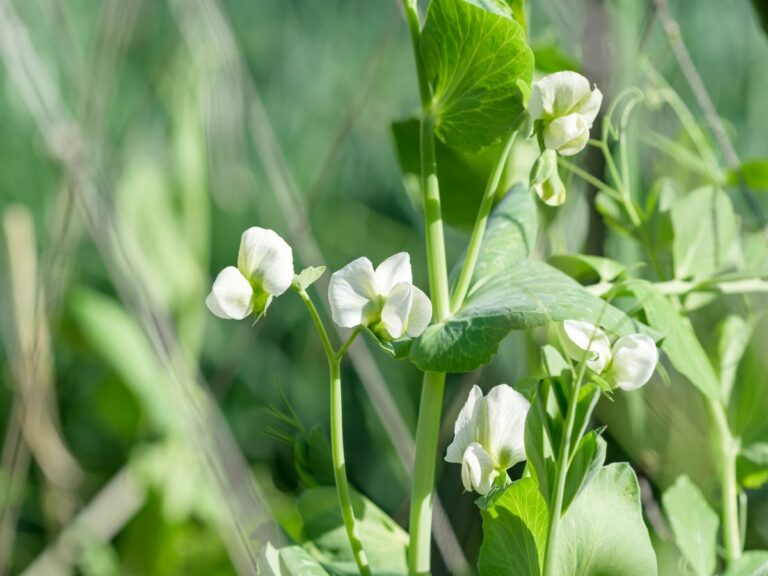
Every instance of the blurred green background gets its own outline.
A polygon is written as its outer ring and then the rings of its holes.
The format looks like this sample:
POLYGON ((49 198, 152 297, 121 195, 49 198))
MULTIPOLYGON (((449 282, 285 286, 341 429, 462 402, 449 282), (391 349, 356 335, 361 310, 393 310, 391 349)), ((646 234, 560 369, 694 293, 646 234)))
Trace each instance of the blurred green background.
MULTIPOLYGON (((243 560, 232 535, 275 534, 274 517, 288 536, 299 537, 295 498, 307 486, 327 484, 328 389, 324 355, 300 300, 288 292, 257 325, 215 319, 202 304, 213 276, 236 259, 240 233, 252 225, 274 228, 292 244, 300 265, 327 264, 332 271, 362 254, 378 262, 401 249, 411 253, 416 283, 426 288, 424 240, 418 203, 403 181, 393 145, 391 122, 416 115, 418 99, 408 33, 397 1, 213 0, 0 0, 0 213, 2 221, 0 428, 2 432, 0 574, 234 574, 243 560)), ((641 62, 647 61, 671 83, 701 122, 702 116, 648 2, 633 0, 543 0, 529 2, 529 35, 541 72, 578 68, 610 98, 641 79, 641 62)), ((356 488, 405 527, 407 521, 409 438, 414 430, 421 375, 407 362, 396 363, 367 342, 345 364, 344 411, 350 479, 356 488)), ((741 159, 768 158, 768 43, 755 9, 747 0, 680 2, 670 3, 692 57, 741 159)), ((673 377, 671 385, 656 377, 644 391, 600 406, 599 417, 607 425, 611 459, 630 459, 644 480, 649 520, 658 513, 653 496, 685 471, 713 496, 707 432, 698 395, 673 377)), ((541 246, 544 253, 587 251, 634 263, 638 247, 605 228, 590 205, 594 193, 573 181, 565 208, 542 212, 549 225, 541 246)), ((465 564, 453 537, 473 563, 482 535, 473 497, 462 493, 458 467, 438 464, 438 492, 452 530, 437 520, 436 573, 456 572, 465 564)), ((536 371, 542 334, 513 333, 482 373, 451 376, 447 391, 441 451, 452 437, 452 423, 471 385, 512 382, 536 371)), ((646 195, 657 176, 669 174, 688 186, 696 177, 645 148, 637 135, 632 161, 640 194, 646 195)), ((752 492, 747 547, 768 547, 768 496, 752 492)), ((481 177, 445 202, 461 224, 483 190, 481 177)), ((765 325, 757 331, 745 378, 765 378, 765 325)), ((726 302, 697 316, 698 333, 708 335, 725 311, 740 305, 726 302)), ((525 177, 534 157, 523 144, 515 150, 508 180, 525 177)), ((449 258, 458 257, 467 238, 460 224, 447 233, 449 258)), ((746 230, 755 229, 754 214, 732 195, 746 230)), ((668 128, 669 118, 662 113, 642 116, 645 125, 668 128)), ((598 175, 602 169, 598 156, 585 153, 578 161, 598 175)), ((757 420, 766 419, 764 393, 756 400, 757 420)), ((326 300, 322 281, 315 300, 326 300)))

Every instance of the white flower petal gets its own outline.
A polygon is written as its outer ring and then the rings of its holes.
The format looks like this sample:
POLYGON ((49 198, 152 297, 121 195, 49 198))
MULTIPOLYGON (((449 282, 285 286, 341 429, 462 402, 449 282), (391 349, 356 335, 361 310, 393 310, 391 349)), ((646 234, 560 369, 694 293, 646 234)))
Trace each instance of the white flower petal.
POLYGON ((212 313, 221 318, 239 320, 244 318, 252 312, 252 306, 253 290, 249 282, 237 268, 231 266, 225 268, 219 273, 214 282, 210 293, 206 299, 206 304, 212 313))
POLYGON ((490 456, 486 453, 481 445, 477 443, 471 443, 462 456, 462 467, 461 472, 462 480, 465 490, 470 491, 474 490, 482 495, 486 495, 490 490, 493 484, 494 479, 498 476, 498 471, 494 469, 493 462, 490 456))
POLYGON ((500 384, 491 389, 484 399, 484 410, 481 416, 482 428, 482 444, 499 468, 506 470, 515 464, 526 460, 524 439, 525 421, 531 404, 521 394, 506 384, 500 384))
POLYGON ((620 338, 614 345, 612 365, 606 376, 608 382, 625 390, 634 390, 644 385, 651 377, 658 362, 658 350, 653 339, 643 334, 635 334, 620 338))
POLYGON ((475 384, 470 391, 466 401, 457 418, 454 427, 454 439, 448 447, 446 452, 445 461, 453 463, 461 463, 462 461, 464 452, 471 443, 476 440, 476 433, 482 408, 483 400, 483 395, 481 389, 475 384))
POLYGON ((375 270, 376 287, 380 295, 387 296, 394 287, 404 282, 412 285, 412 272, 409 253, 404 252, 400 252, 384 260, 375 270))
POLYGON ((528 110, 534 120, 541 119, 552 119, 569 114, 583 101, 589 96, 590 89, 588 80, 580 74, 569 71, 564 71, 548 75, 537 82, 533 85, 528 106, 528 110))
POLYGON ((601 330, 588 322, 573 320, 566 320, 563 324, 563 330, 565 334, 565 350, 571 358, 579 362, 586 359, 586 365, 598 375, 605 369, 611 358, 610 342, 606 334, 601 330))
POLYGON ((401 282, 394 287, 389 294, 382 309, 381 316, 381 325, 391 339, 399 339, 405 332, 409 315, 413 301, 412 286, 406 282, 401 282))
POLYGON ((377 317, 378 297, 375 287, 375 278, 372 263, 364 256, 351 262, 341 269, 332 274, 329 286, 329 300, 331 308, 333 321, 340 327, 354 327, 360 325, 367 325, 377 317))
POLYGON ((546 149, 555 150, 564 156, 574 155, 583 149, 586 145, 589 139, 589 127, 583 116, 575 113, 569 115, 557 118, 547 125, 543 133, 546 149))
POLYGON ((413 301, 407 322, 407 335, 412 338, 420 336, 430 323, 432 316, 432 305, 427 295, 416 286, 412 286, 413 301))
POLYGON ((278 234, 271 230, 258 227, 251 227, 242 234, 238 258, 238 267, 242 274, 261 287, 269 294, 278 296, 285 292, 291 285, 294 275, 292 249, 278 234))
POLYGON ((602 102, 602 94, 600 90, 596 88, 594 88, 587 98, 584 99, 578 106, 576 111, 583 117, 590 129, 600 109, 602 102))

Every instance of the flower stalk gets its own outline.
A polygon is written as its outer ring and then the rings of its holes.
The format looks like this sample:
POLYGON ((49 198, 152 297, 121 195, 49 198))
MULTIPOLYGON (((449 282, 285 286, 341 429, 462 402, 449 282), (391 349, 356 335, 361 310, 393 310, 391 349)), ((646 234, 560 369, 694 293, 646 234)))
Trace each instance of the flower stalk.
POLYGON ((455 314, 462 305, 467 295, 478 259, 482 242, 491 210, 493 206, 495 195, 517 134, 517 128, 518 122, 515 122, 515 127, 510 134, 488 180, 472 232, 463 265, 451 299, 451 312, 455 314))
POLYGON ((343 424, 341 378, 341 362, 348 348, 363 328, 358 326, 339 350, 335 351, 330 341, 327 331, 315 305, 306 291, 302 289, 297 292, 305 304, 313 320, 328 360, 330 375, 330 410, 331 432, 331 447, 334 475, 338 499, 343 521, 352 552, 359 571, 362 576, 371 576, 371 571, 366 554, 364 550, 355 519, 350 488, 346 473, 345 455, 343 441, 343 424))

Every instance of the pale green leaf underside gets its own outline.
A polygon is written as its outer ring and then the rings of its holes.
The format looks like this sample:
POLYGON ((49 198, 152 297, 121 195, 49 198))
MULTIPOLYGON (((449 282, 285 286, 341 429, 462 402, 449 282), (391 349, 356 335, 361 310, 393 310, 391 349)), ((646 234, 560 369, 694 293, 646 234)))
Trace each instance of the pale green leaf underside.
POLYGON ((490 509, 482 512, 484 537, 478 564, 480 574, 492 576, 513 574, 517 576, 540 576, 547 530, 547 507, 534 479, 525 478, 509 486, 490 509))
POLYGON ((747 551, 737 560, 733 562, 722 576, 768 576, 768 551, 747 551))
MULTIPOLYGON (((306 539, 305 546, 332 574, 358 574, 339 508, 335 489, 330 487, 310 489, 302 494, 298 501, 298 507, 303 523, 303 534, 306 539)), ((352 494, 352 503, 361 539, 373 573, 390 575, 407 574, 407 552, 408 536, 387 514, 361 495, 352 494)))
POLYGON ((674 231, 673 252, 676 279, 705 279, 722 270, 736 267, 741 259, 739 243, 739 224, 728 196, 721 190, 711 187, 696 189, 673 203, 671 217, 674 231))
POLYGON ((717 537, 719 522, 718 515, 709 505, 698 487, 686 476, 681 476, 663 495, 662 502, 678 547, 697 576, 710 576, 715 572, 717 537))
POLYGON ((489 222, 472 284, 464 305, 457 313, 444 322, 430 326, 412 346, 410 358, 422 370, 453 372, 469 372, 490 361, 500 342, 511 330, 528 328, 568 319, 588 320, 618 334, 624 334, 641 331, 641 327, 619 310, 588 292, 573 279, 543 262, 530 257, 536 237, 536 207, 531 195, 525 187, 518 185, 498 205, 489 222))
MULTIPOLYGON (((657 576, 656 558, 642 516, 639 488, 634 472, 628 464, 620 463, 601 468, 581 494, 576 499, 561 521, 560 536, 553 573, 574 576, 657 576)), ((484 541, 480 551, 479 568, 481 576, 540 575, 548 524, 546 504, 532 478, 513 483, 488 511, 483 512, 484 541)))
POLYGON ((627 463, 608 465, 601 469, 590 483, 574 502, 562 521, 560 544, 554 573, 572 576, 653 576, 657 574, 656 558, 642 517, 639 488, 634 472, 627 463))
POLYGON ((427 73, 434 88, 433 108, 436 118, 436 135, 450 146, 465 151, 476 151, 502 138, 511 128, 516 118, 524 109, 524 96, 518 84, 530 85, 534 65, 532 53, 526 42, 524 31, 519 24, 500 10, 489 11, 465 0, 433 0, 430 5, 421 40, 420 49, 427 73))

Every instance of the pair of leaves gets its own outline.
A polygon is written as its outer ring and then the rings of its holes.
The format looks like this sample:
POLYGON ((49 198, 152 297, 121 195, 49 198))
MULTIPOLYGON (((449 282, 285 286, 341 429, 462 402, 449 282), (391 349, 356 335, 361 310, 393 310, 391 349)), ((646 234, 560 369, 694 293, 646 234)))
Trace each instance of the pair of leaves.
MULTIPOLYGON (((573 576, 594 576, 600 574, 620 574, 624 576, 653 576, 657 573, 656 558, 642 517, 638 484, 633 471, 627 464, 614 464, 602 468, 596 473, 594 479, 574 503, 561 522, 559 546, 555 553, 555 573, 573 576)), ((540 576, 542 568, 548 523, 546 502, 537 489, 535 481, 529 478, 510 485, 488 510, 483 512, 484 540, 480 551, 479 570, 482 576, 491 576, 513 574, 521 576, 540 576)))
POLYGON ((549 265, 532 257, 537 233, 537 211, 532 195, 523 185, 516 185, 497 206, 489 220, 471 286, 463 306, 447 320, 430 326, 411 346, 410 358, 421 370, 445 372, 469 372, 490 361, 500 342, 511 330, 530 328, 568 319, 585 320, 620 335, 642 331, 640 324, 626 316, 623 312, 591 294, 570 277, 549 265))

